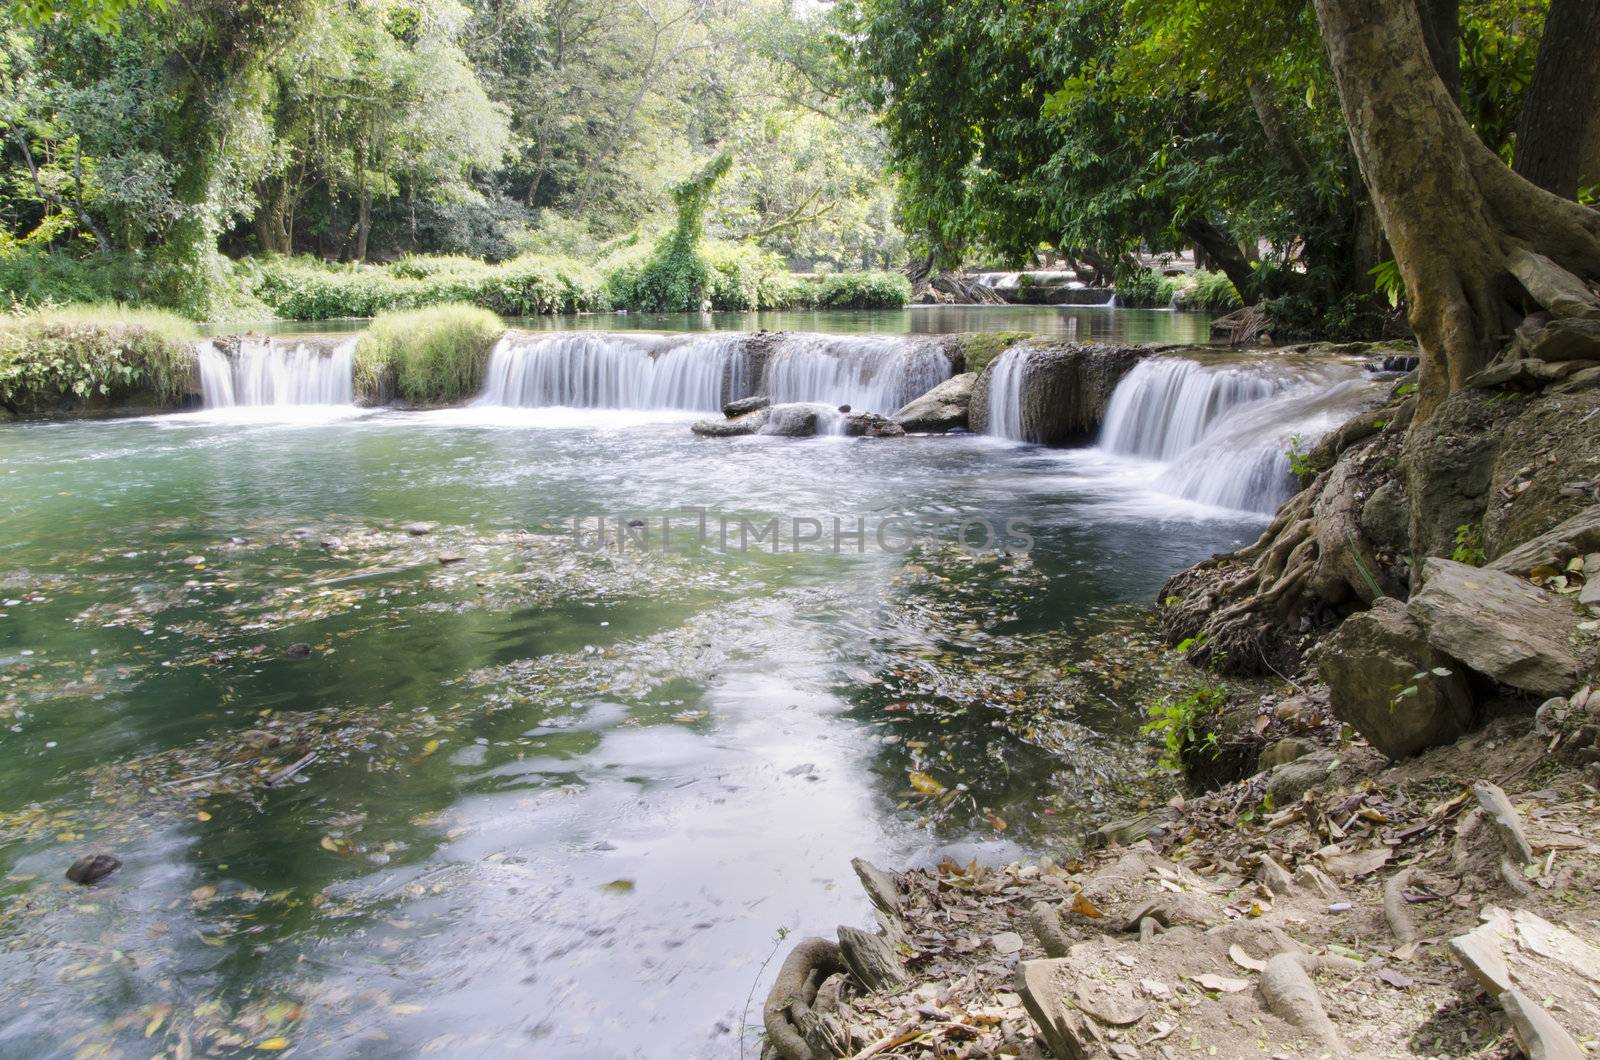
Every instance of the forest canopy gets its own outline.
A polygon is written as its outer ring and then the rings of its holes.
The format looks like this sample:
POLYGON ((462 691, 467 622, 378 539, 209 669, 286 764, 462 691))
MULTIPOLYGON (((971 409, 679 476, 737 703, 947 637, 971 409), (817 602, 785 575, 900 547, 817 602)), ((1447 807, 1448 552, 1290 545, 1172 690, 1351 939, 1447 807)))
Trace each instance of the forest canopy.
MULTIPOLYGON (((641 290, 636 273, 674 237, 675 193, 717 156, 731 161, 707 193, 694 274, 706 279, 672 306, 782 304, 780 272, 908 269, 914 277, 965 266, 1064 265, 1091 283, 1144 284, 1141 257, 1186 251, 1227 278, 1245 302, 1266 304, 1276 333, 1369 334, 1393 327, 1406 289, 1358 161, 1313 0, 1040 0, 1003 4, 975 0, 10 0, 0 55, 0 285, 12 299, 88 295, 172 304, 206 316, 233 299, 320 305, 324 314, 408 306, 411 296, 360 271, 361 264, 441 255, 444 262, 406 267, 430 275, 534 258, 551 281, 521 301, 593 309, 641 290), (313 262, 340 262, 354 271, 311 282, 313 262)), ((1506 164, 1564 197, 1592 204, 1600 178, 1600 121, 1583 102, 1596 76, 1581 59, 1594 19, 1577 0, 1417 0, 1432 65, 1473 134, 1506 164)))

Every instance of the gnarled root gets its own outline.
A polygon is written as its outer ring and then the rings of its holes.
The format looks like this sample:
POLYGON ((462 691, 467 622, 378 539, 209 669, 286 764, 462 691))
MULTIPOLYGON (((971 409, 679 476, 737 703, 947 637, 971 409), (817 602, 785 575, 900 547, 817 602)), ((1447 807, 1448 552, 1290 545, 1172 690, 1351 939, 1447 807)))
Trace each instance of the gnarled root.
POLYGON ((796 945, 784 962, 763 1006, 763 1021, 769 1044, 781 1060, 828 1060, 837 1054, 830 1050, 819 1051, 812 1042, 818 1035, 820 1016, 812 1009, 822 984, 835 974, 847 972, 839 946, 834 942, 820 938, 807 938, 796 945))

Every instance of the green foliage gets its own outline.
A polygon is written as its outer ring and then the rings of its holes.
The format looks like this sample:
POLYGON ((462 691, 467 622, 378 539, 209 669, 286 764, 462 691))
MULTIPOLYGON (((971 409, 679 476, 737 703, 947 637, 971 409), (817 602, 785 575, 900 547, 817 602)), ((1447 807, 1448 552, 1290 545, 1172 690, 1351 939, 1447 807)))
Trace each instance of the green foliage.
POLYGON ((880 309, 902 307, 910 303, 912 292, 910 281, 900 272, 832 273, 817 280, 810 302, 818 308, 880 309))
POLYGON ((190 344, 193 326, 175 314, 109 304, 23 311, 0 318, 0 405, 18 414, 47 413, 67 405, 105 408, 121 404, 141 404, 163 409, 180 403, 191 375, 190 344))
POLYGON ((283 318, 302 320, 373 316, 385 311, 465 302, 510 317, 603 310, 608 305, 601 277, 595 270, 569 259, 524 257, 493 265, 467 258, 407 259, 392 267, 359 264, 337 265, 306 258, 271 258, 246 266, 254 273, 256 294, 283 318))
POLYGON ((1472 566, 1481 566, 1487 561, 1483 546, 1483 533, 1481 524, 1461 524, 1454 532, 1454 546, 1451 556, 1452 560, 1472 566))
POLYGON ((1375 290, 1386 298, 1391 307, 1399 307, 1406 296, 1404 278, 1395 259, 1390 259, 1378 264, 1368 271, 1368 275, 1372 276, 1375 290))
POLYGON ((1223 273, 1204 270, 1199 270, 1180 280, 1179 291, 1185 308, 1219 314, 1226 313, 1243 306, 1242 298, 1232 282, 1223 273))
POLYGON ((970 372, 981 372, 999 355, 1017 343, 1032 337, 1031 333, 1023 332, 980 332, 961 335, 961 347, 963 351, 966 370, 970 372))
POLYGON ((1288 450, 1284 451, 1290 465, 1290 470, 1302 488, 1310 484, 1317 472, 1310 459, 1309 451, 1305 445, 1304 440, 1298 433, 1290 438, 1288 450))
POLYGON ((1162 749, 1158 763, 1164 768, 1175 771, 1183 770, 1185 757, 1200 751, 1216 754, 1217 735, 1209 726, 1227 703, 1229 692, 1222 684, 1202 684, 1180 698, 1165 697, 1149 708, 1146 721, 1140 731, 1145 734, 1160 734, 1162 749))
POLYGON ((506 328, 493 312, 466 304, 446 304, 425 309, 381 313, 361 336, 355 351, 355 383, 359 393, 375 397, 384 396, 390 387, 402 399, 412 404, 433 405, 464 401, 479 391, 491 349, 506 328))
POLYGON ((1117 277, 1114 284, 1119 304, 1129 308, 1166 308, 1179 286, 1176 281, 1149 270, 1139 269, 1126 272, 1117 277))

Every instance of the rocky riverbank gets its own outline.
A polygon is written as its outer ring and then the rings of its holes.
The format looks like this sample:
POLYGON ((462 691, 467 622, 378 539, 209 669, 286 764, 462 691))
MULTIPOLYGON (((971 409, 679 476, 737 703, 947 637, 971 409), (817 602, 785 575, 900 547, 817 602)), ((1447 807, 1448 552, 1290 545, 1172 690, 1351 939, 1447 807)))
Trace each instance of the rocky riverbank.
POLYGON ((1201 563, 1168 582, 1157 609, 1170 641, 1217 682, 1184 699, 1146 708, 1192 788, 1144 817, 1108 822, 1056 857, 1004 866, 950 863, 891 874, 857 866, 879 915, 876 934, 841 927, 837 941, 807 940, 794 949, 766 1003, 768 1054, 789 1060, 881 1056, 1175 1057, 1179 1055, 1585 1057, 1600 1045, 1600 641, 1600 345, 1571 348, 1571 326, 1546 336, 1535 326, 1494 366, 1419 419, 1416 388, 1406 380, 1296 461, 1303 486, 1254 546, 1201 563), (1278 687, 1263 697, 1228 688, 1233 675, 1274 675, 1278 687))

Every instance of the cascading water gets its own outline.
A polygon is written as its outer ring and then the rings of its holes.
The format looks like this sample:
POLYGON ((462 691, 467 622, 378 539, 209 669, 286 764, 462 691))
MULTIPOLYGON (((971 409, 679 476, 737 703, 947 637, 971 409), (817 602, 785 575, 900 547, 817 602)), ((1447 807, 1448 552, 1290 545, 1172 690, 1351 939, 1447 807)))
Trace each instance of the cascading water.
POLYGON ((1156 490, 1203 504, 1268 514, 1288 499, 1294 489, 1288 453, 1293 445, 1308 447, 1362 406, 1374 392, 1352 366, 1328 364, 1304 365, 1211 366, 1184 359, 1156 358, 1141 362, 1120 381, 1108 405, 1099 445, 1103 452, 1161 462, 1170 465, 1153 481, 1156 490))
POLYGON ((1150 358, 1139 363, 1118 384, 1106 409, 1099 445, 1109 452, 1169 461, 1198 443, 1217 421, 1237 407, 1282 392, 1292 384, 1287 378, 1242 368, 1208 368, 1190 360, 1175 358, 1150 358))
POLYGON ((356 339, 341 341, 328 350, 308 341, 241 339, 236 356, 229 357, 214 342, 199 342, 194 351, 199 371, 203 404, 212 409, 246 406, 345 406, 354 402, 353 369, 356 339))
POLYGON ((1014 346, 1003 353, 988 369, 988 417, 986 434, 1014 441, 1030 441, 1024 427, 1022 413, 1024 380, 1030 351, 1024 346, 1014 346))
POLYGON ((950 362, 941 346, 935 341, 892 337, 797 334, 782 336, 768 357, 765 373, 765 391, 774 402, 819 402, 836 406, 849 405, 853 411, 890 414, 950 377, 950 362))
POLYGON ((491 356, 480 404, 528 407, 561 406, 604 409, 718 411, 726 401, 766 392, 775 403, 810 402, 850 406, 857 411, 892 412, 946 379, 950 373, 949 360, 933 341, 895 338, 787 335, 774 338, 763 372, 755 366, 749 334, 729 333, 684 338, 641 334, 591 333, 540 335, 514 333, 502 339, 491 356))
POLYGON ((1295 491, 1288 453, 1293 446, 1305 450, 1356 412, 1373 396, 1375 384, 1356 379, 1298 394, 1277 397, 1247 405, 1225 419, 1201 443, 1185 453, 1157 480, 1157 488, 1172 495, 1214 506, 1271 514, 1295 491))

